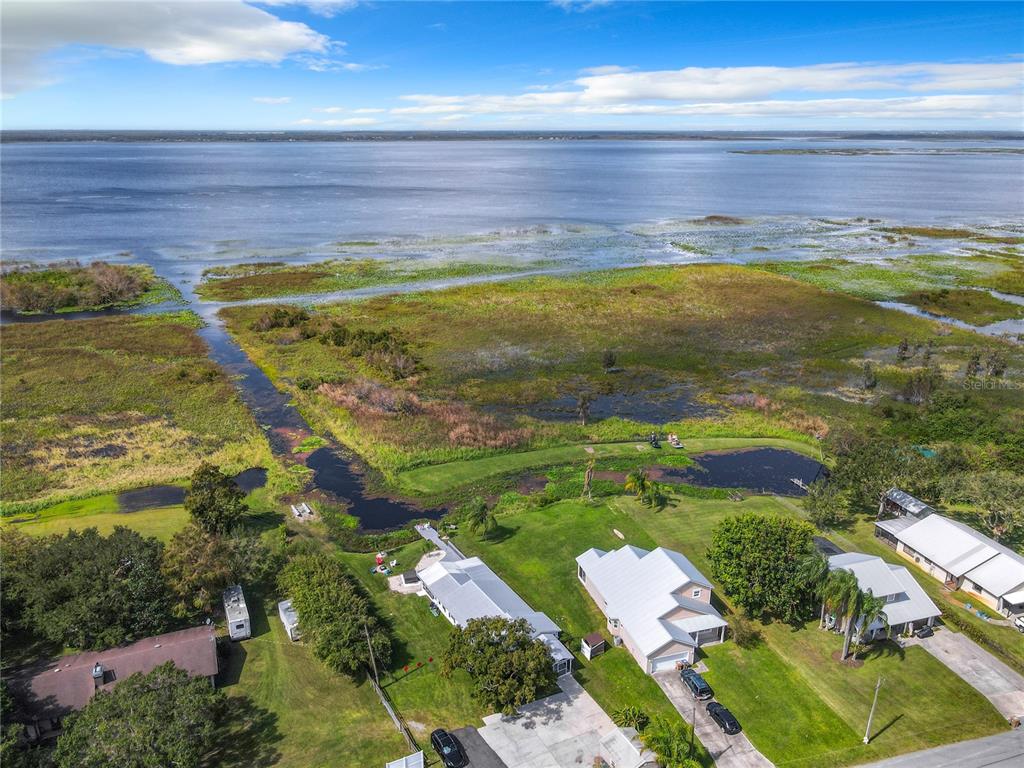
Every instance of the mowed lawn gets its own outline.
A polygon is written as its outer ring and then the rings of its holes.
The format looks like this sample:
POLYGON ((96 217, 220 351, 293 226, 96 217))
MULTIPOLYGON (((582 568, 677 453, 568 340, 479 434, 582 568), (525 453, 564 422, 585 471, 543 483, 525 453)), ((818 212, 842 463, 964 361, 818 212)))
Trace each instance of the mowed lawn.
POLYGON ((94 526, 102 535, 109 535, 115 527, 122 526, 135 530, 144 536, 152 536, 164 542, 169 541, 173 534, 185 526, 188 520, 188 514, 182 505, 175 505, 129 513, 120 512, 116 494, 106 494, 99 496, 60 503, 34 514, 25 514, 4 521, 3 525, 14 525, 29 535, 38 536, 66 533, 71 530, 83 530, 94 526))
MULTIPOLYGON (((841 637, 818 631, 814 622, 802 628, 779 624, 760 626, 764 642, 752 649, 740 649, 731 642, 706 648, 709 678, 720 700, 736 712, 753 743, 779 766, 843 766, 997 732, 1007 725, 984 698, 920 648, 872 656, 856 670, 834 662, 830 655, 841 647, 841 637), (877 676, 885 678, 869 747, 860 744, 877 676)), ((618 497, 605 506, 571 501, 505 518, 490 541, 461 536, 458 544, 480 555, 537 609, 545 611, 575 639, 582 633, 603 627, 605 621, 576 580, 574 558, 589 547, 611 549, 629 543, 646 548, 661 545, 683 552, 710 577, 705 552, 715 525, 724 517, 746 512, 794 514, 788 502, 772 497, 750 497, 741 502, 680 498, 660 512, 645 508, 629 497, 618 497), (624 542, 614 535, 612 528, 624 533, 624 542)), ((581 675, 601 703, 602 672, 598 664, 584 666, 581 675)), ((650 693, 639 687, 640 700, 632 702, 650 711, 667 703, 656 687, 650 693)), ((639 667, 626 656, 626 668, 645 678, 639 667)))
MULTIPOLYGON (((622 456, 633 456, 637 453, 650 454, 652 463, 657 463, 658 452, 645 443, 618 442, 587 445, 573 445, 503 454, 467 461, 460 461, 422 467, 403 472, 398 475, 398 482, 405 490, 420 494, 436 494, 492 477, 560 464, 583 463, 592 458, 608 458, 622 456)), ((717 437, 713 438, 688 438, 684 440, 685 452, 691 455, 712 450, 735 450, 754 447, 775 447, 798 452, 816 459, 820 458, 820 452, 816 447, 799 441, 782 438, 763 437, 717 437)))
MULTIPOLYGON (((221 684, 227 696, 232 697, 236 715, 245 715, 244 721, 235 723, 244 746, 235 749, 236 755, 218 758, 216 765, 245 766, 273 765, 277 768, 360 768, 380 766, 409 752, 368 682, 354 682, 349 677, 333 672, 315 659, 307 646, 289 640, 276 614, 276 602, 253 594, 248 598, 254 637, 230 645, 231 655, 222 665, 221 684)), ((228 734, 220 740, 230 748, 235 736, 228 734)))
MULTIPOLYGON (((590 632, 601 631, 608 637, 604 618, 576 578, 575 556, 590 547, 609 549, 628 543, 643 547, 655 546, 650 536, 627 515, 615 513, 603 505, 589 505, 570 501, 555 504, 535 512, 500 518, 501 527, 487 539, 460 535, 456 542, 465 553, 478 555, 535 609, 547 613, 563 630, 562 638, 568 648, 577 654, 577 677, 598 703, 609 713, 624 706, 638 706, 650 715, 677 718, 678 714, 652 678, 645 674, 624 649, 616 648, 589 662, 579 655, 579 639, 590 632), (615 536, 614 529, 626 536, 624 541, 615 536)), ((706 766, 713 764, 701 745, 698 756, 706 766)))

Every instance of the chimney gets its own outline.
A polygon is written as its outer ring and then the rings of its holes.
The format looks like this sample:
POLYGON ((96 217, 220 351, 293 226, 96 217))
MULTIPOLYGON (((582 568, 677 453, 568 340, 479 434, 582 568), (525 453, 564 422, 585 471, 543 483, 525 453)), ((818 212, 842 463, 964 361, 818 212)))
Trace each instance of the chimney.
POLYGON ((94 665, 92 672, 92 676, 94 681, 94 688, 97 689, 103 685, 104 671, 102 664, 97 661, 94 665))

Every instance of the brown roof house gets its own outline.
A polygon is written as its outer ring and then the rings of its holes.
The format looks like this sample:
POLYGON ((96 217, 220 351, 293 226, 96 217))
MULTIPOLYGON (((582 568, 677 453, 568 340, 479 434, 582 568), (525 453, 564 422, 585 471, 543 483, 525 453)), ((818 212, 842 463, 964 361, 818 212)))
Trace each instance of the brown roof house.
POLYGON ((98 690, 109 690, 134 673, 147 673, 168 662, 196 677, 208 677, 212 685, 218 670, 218 659, 214 626, 205 625, 144 639, 131 644, 98 652, 85 652, 42 661, 13 671, 6 680, 18 705, 20 719, 25 723, 28 738, 33 742, 54 734, 60 729, 62 717, 84 707, 98 690))

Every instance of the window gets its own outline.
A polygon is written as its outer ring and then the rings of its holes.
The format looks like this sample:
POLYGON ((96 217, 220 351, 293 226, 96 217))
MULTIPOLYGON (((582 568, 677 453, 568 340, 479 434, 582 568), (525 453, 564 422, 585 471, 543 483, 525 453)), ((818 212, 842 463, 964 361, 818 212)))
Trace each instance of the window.
POLYGON ((696 588, 692 590, 692 598, 696 599, 700 598, 702 591, 700 588, 696 588))
POLYGON ((243 623, 239 623, 235 625, 235 629, 238 630, 244 630, 245 626, 245 624, 243 623))
POLYGON ((983 589, 980 586, 973 582, 968 582, 970 590, 977 593, 982 593, 983 589))
POLYGON ((619 628, 619 620, 616 618, 610 618, 609 621, 609 625, 613 628, 619 628))
POLYGON ((579 578, 581 582, 586 582, 586 576, 585 572, 581 566, 578 566, 578 578, 579 578))

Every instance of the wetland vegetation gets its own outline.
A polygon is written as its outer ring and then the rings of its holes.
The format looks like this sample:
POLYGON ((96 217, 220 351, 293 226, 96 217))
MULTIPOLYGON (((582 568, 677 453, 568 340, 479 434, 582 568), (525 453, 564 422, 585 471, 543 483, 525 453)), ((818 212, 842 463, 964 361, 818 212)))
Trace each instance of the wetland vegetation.
POLYGON ((52 265, 41 268, 23 268, 8 270, 0 278, 0 305, 3 309, 21 313, 44 313, 90 311, 111 308, 122 308, 180 299, 178 293, 165 281, 157 277, 151 267, 137 264, 119 265, 97 261, 84 266, 77 263, 52 265))

